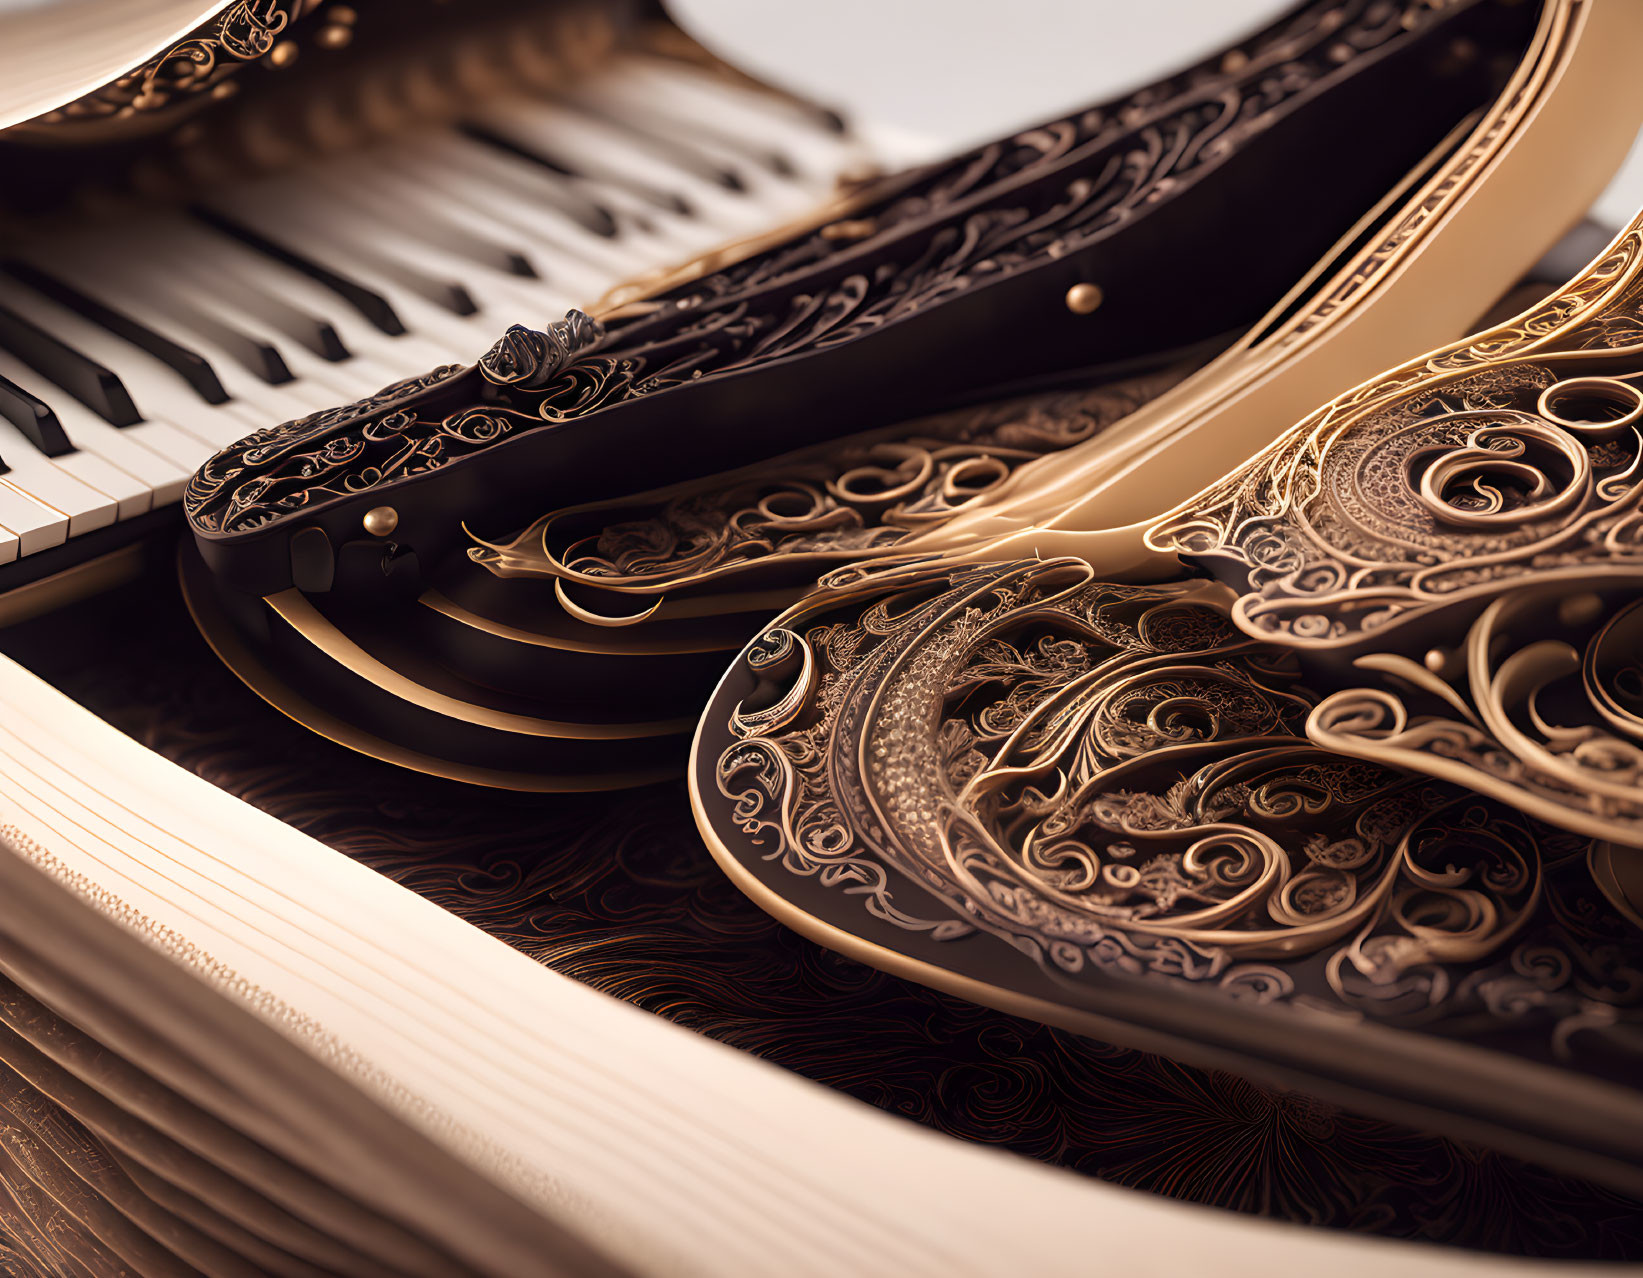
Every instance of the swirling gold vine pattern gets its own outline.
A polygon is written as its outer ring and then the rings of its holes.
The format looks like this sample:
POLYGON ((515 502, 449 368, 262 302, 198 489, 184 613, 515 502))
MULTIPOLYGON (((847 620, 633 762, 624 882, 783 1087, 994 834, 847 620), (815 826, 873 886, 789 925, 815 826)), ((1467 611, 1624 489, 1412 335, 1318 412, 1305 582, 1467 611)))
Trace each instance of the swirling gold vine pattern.
POLYGON ((395 382, 370 396, 253 433, 215 454, 191 477, 182 501, 193 527, 210 533, 245 532, 324 502, 427 473, 533 426, 591 411, 627 391, 644 376, 632 361, 603 359, 591 354, 603 336, 602 325, 574 309, 542 331, 512 325, 481 359, 468 379, 499 388, 549 389, 530 396, 530 412, 477 392, 470 405, 454 412, 428 411, 426 391, 449 387, 466 370, 456 364, 395 382))
POLYGON ((460 365, 445 365, 419 376, 397 381, 370 396, 253 433, 208 459, 189 480, 182 500, 189 520, 198 528, 214 532, 249 530, 273 521, 275 508, 294 510, 326 498, 356 491, 353 485, 377 483, 385 476, 409 476, 434 468, 443 457, 510 430, 510 419, 492 412, 479 423, 454 419, 428 431, 426 421, 405 406, 425 391, 448 381, 463 371, 460 365), (340 435, 340 428, 359 423, 357 435, 340 435))
MULTIPOLYGON (((1270 125, 1272 115, 1357 58, 1420 33, 1447 4, 1341 0, 1309 6, 1250 46, 1112 104, 1082 111, 888 188, 888 194, 853 220, 874 230, 861 244, 820 231, 729 265, 631 312, 610 315, 601 349, 535 390, 515 392, 502 402, 431 403, 391 427, 396 436, 436 439, 454 432, 472 437, 475 418, 485 427, 480 447, 621 402, 850 343, 967 292, 1075 254, 1142 214, 1152 202, 1193 182, 1270 125)), ((312 442, 325 448, 324 483, 310 487, 309 457, 270 454, 252 462, 241 444, 232 446, 209 465, 228 491, 218 502, 241 512, 232 526, 190 516, 205 533, 244 531, 310 512, 339 493, 356 494, 397 482, 407 474, 379 464, 357 436, 376 427, 360 415, 312 442)), ((462 455, 462 450, 430 449, 419 456, 414 474, 424 474, 462 455)))
POLYGON ((199 95, 219 84, 238 67, 268 54, 280 36, 309 5, 308 0, 237 0, 182 40, 107 85, 30 121, 28 127, 47 126, 59 131, 114 120, 153 115, 198 99, 199 95))
POLYGON ((1631 935, 1625 951, 1545 940, 1535 922, 1549 910, 1551 868, 1578 879, 1590 842, 1413 771, 1320 748, 1300 735, 1318 703, 1284 649, 1250 640, 1232 624, 1230 591, 1201 579, 1148 587, 1094 582, 1083 560, 851 570, 782 617, 746 655, 760 689, 732 712, 716 705, 704 730, 718 746, 714 775, 725 806, 714 827, 736 857, 758 858, 855 896, 876 921, 950 940, 979 929, 1069 978, 1145 977, 1211 986, 1246 999, 1333 1005, 1400 1024, 1477 1014, 1527 1026, 1541 1053, 1556 1057, 1593 1026, 1643 1025, 1643 935, 1631 935))
MULTIPOLYGON (((1335 67, 1425 24, 1452 2, 1379 4, 1349 1, 1308 5, 1250 40, 1223 50, 1214 58, 1138 90, 1118 101, 1089 107, 937 163, 892 186, 879 201, 853 213, 848 226, 826 226, 671 292, 662 302, 671 310, 694 311, 721 303, 725 298, 789 282, 837 254, 840 242, 856 243, 881 236, 935 214, 964 209, 1003 183, 1017 183, 1046 173, 1082 152, 1110 146, 1194 99, 1219 99, 1224 114, 1217 128, 1198 142, 1181 142, 1182 154, 1205 146, 1212 152, 1231 144, 1219 130, 1263 113, 1335 67)), ((1129 169, 1146 167, 1141 155, 1133 153, 1123 161, 1129 169)), ((1166 139, 1167 130, 1152 136, 1154 147, 1166 139)))
POLYGON ((1643 707, 1637 697, 1635 601, 1643 581, 1643 235, 1634 225, 1590 271, 1523 317, 1402 369, 1327 407, 1149 533, 1149 541, 1210 568, 1241 593, 1232 613, 1244 631, 1308 653, 1330 668, 1334 694, 1312 716, 1307 735, 1327 748, 1452 780, 1586 835, 1643 847, 1643 707))
POLYGON ((1185 365, 1087 390, 1036 395, 947 413, 773 460, 735 475, 722 475, 659 493, 548 514, 505 545, 475 547, 469 556, 500 576, 547 576, 614 589, 664 590, 779 568, 800 580, 836 563, 892 555, 904 539, 939 525, 993 493, 1027 461, 1090 440, 1175 384, 1191 370, 1185 365), (595 531, 561 533, 560 525, 595 531))
MULTIPOLYGON (((65 658, 53 680, 142 743, 429 898, 539 961, 599 989, 928 1127, 1172 1198, 1311 1225, 1548 1258, 1643 1259, 1643 1206, 1611 1192, 1495 1153, 1358 1115, 1298 1093, 1271 1089, 1014 1018, 862 966, 795 936, 734 889, 703 852, 678 786, 653 787, 614 804, 596 796, 487 796, 394 769, 317 740, 271 712, 214 662, 175 600, 152 599, 141 625, 113 606, 127 640, 94 662, 65 658)), ((1478 981, 1503 1010, 1519 999, 1638 982, 1639 950, 1575 857, 1546 863, 1539 912, 1478 981)), ((17 1150, 0 1148, 0 1203, 25 1205, 0 1253, 8 1272, 31 1273, 71 1256, 97 1271, 95 1246, 21 1168, 17 1150)), ((1436 1026, 1459 1036, 1490 1035, 1502 1022, 1468 1016, 1469 976, 1456 976, 1446 989, 1414 994, 1435 1004, 1436 1026)), ((105 1147, 53 1106, 47 1122, 97 1160, 105 1147)), ((1305 996, 1334 997, 1311 973, 1290 963, 1305 996)))

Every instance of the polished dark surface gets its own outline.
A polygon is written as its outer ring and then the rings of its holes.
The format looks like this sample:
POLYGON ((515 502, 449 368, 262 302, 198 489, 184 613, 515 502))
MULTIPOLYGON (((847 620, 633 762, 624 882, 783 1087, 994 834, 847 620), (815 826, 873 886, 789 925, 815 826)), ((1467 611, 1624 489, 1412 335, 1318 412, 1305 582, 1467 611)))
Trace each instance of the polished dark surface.
POLYGON ((801 940, 746 900, 711 862, 694 831, 682 787, 668 784, 618 796, 528 797, 456 786, 379 765, 312 737, 262 705, 211 658, 164 579, 36 626, 8 632, 0 643, 136 740, 417 891, 564 974, 888 1110, 960 1138, 1001 1146, 1117 1184, 1282 1220, 1515 1254, 1643 1260, 1643 1204, 1524 1162, 1357 1115, 1292 1092, 1277 1091, 1015 1019, 887 976, 801 940), (90 663, 62 636, 107 634, 115 626, 124 641, 90 663))

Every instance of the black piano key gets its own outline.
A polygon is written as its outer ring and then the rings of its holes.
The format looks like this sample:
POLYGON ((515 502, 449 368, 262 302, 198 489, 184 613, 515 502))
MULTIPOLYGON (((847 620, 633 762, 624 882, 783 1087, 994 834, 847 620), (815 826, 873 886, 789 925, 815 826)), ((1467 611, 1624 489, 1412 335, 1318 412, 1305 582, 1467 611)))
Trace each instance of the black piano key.
POLYGON ((429 275, 411 264, 384 255, 371 257, 371 266, 377 274, 387 278, 438 306, 460 317, 468 317, 479 313, 480 308, 466 288, 459 282, 429 275))
POLYGON ((331 323, 321 320, 312 320, 312 330, 314 342, 309 348, 326 360, 333 362, 339 362, 351 359, 352 355, 331 323))
MULTIPOLYGON (((241 279, 234 299, 243 310, 327 361, 340 363, 353 357, 332 323, 241 279)), ((281 369, 287 367, 276 349, 264 342, 280 362, 281 369)), ((289 375, 283 380, 294 380, 289 375)))
POLYGON ((460 283, 435 281, 435 290, 429 294, 432 300, 450 310, 461 318, 477 314, 480 308, 466 289, 460 283))
POLYGON ((486 235, 425 206, 413 206, 397 200, 385 200, 378 205, 377 214, 410 237, 487 267, 523 278, 534 279, 541 278, 527 255, 500 243, 486 235))
MULTIPOLYGON (((558 189, 544 197, 556 208, 590 232, 606 239, 616 239, 621 232, 615 213, 606 206, 571 190, 558 189)), ((465 123, 458 126, 460 132, 471 140, 512 157, 545 169, 561 177, 575 176, 552 159, 534 154, 512 139, 477 124, 465 123)))
MULTIPOLYGON (((507 135, 496 133, 480 125, 464 125, 464 132, 475 139, 507 153, 529 161, 563 177, 589 179, 593 176, 583 173, 560 158, 535 146, 527 146, 507 135)), ((695 207, 683 195, 615 174, 606 174, 597 178, 630 193, 658 207, 683 217, 695 217, 695 207)), ((618 229, 615 217, 605 210, 610 219, 611 231, 609 237, 614 237, 618 229)))
POLYGON ((173 314, 206 335, 255 376, 270 385, 281 385, 296 381, 295 376, 279 351, 272 343, 196 307, 187 307, 180 304, 168 308, 173 314))
POLYGON ((407 332, 406 327, 387 299, 375 291, 352 280, 208 206, 196 205, 190 211, 200 220, 261 254, 307 276, 341 298, 380 331, 390 336, 399 336, 407 332))
POLYGON ((799 171, 797 166, 786 153, 779 150, 772 150, 761 153, 757 158, 774 175, 787 180, 791 180, 797 177, 799 171))
POLYGON ((732 193, 745 194, 748 186, 740 173, 682 141, 665 133, 632 120, 617 120, 601 112, 585 111, 589 116, 635 137, 644 148, 662 156, 675 167, 732 193))
POLYGON ((104 303, 30 263, 12 259, 0 264, 5 273, 61 306, 72 311, 164 363, 180 376, 206 402, 213 405, 225 404, 230 397, 207 360, 121 311, 104 303))
MULTIPOLYGON (((0 415, 17 427, 48 458, 64 456, 76 451, 51 408, 29 392, 0 376, 0 415)), ((0 475, 9 469, 0 461, 0 475)))
POLYGON ((113 425, 121 427, 135 425, 143 420, 124 385, 112 371, 6 307, 0 306, 0 347, 9 351, 49 380, 57 384, 113 425))
POLYGON ((241 279, 235 299, 241 309, 328 362, 343 362, 353 357, 331 322, 241 279))

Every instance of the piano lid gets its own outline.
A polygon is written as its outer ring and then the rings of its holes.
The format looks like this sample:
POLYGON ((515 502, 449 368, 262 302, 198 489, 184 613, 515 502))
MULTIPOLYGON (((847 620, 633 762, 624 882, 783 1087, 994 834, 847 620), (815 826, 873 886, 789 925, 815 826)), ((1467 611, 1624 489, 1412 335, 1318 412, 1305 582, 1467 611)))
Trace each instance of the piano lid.
POLYGON ((0 129, 31 122, 59 126, 58 135, 96 123, 166 120, 184 101, 201 99, 242 65, 270 52, 283 32, 303 12, 315 7, 313 0, 236 0, 230 3, 204 3, 200 0, 154 0, 138 6, 114 0, 0 0, 0 129))

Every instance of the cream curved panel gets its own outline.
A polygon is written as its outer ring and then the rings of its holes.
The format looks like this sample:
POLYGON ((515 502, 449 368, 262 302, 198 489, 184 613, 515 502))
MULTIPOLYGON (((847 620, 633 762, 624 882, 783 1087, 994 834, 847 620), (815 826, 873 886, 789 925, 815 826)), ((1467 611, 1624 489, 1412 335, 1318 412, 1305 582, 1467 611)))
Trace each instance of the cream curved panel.
POLYGON ((159 54, 228 5, 197 0, 147 0, 142 4, 123 3, 119 0, 0 0, 0 128, 10 127, 90 93, 159 54))

